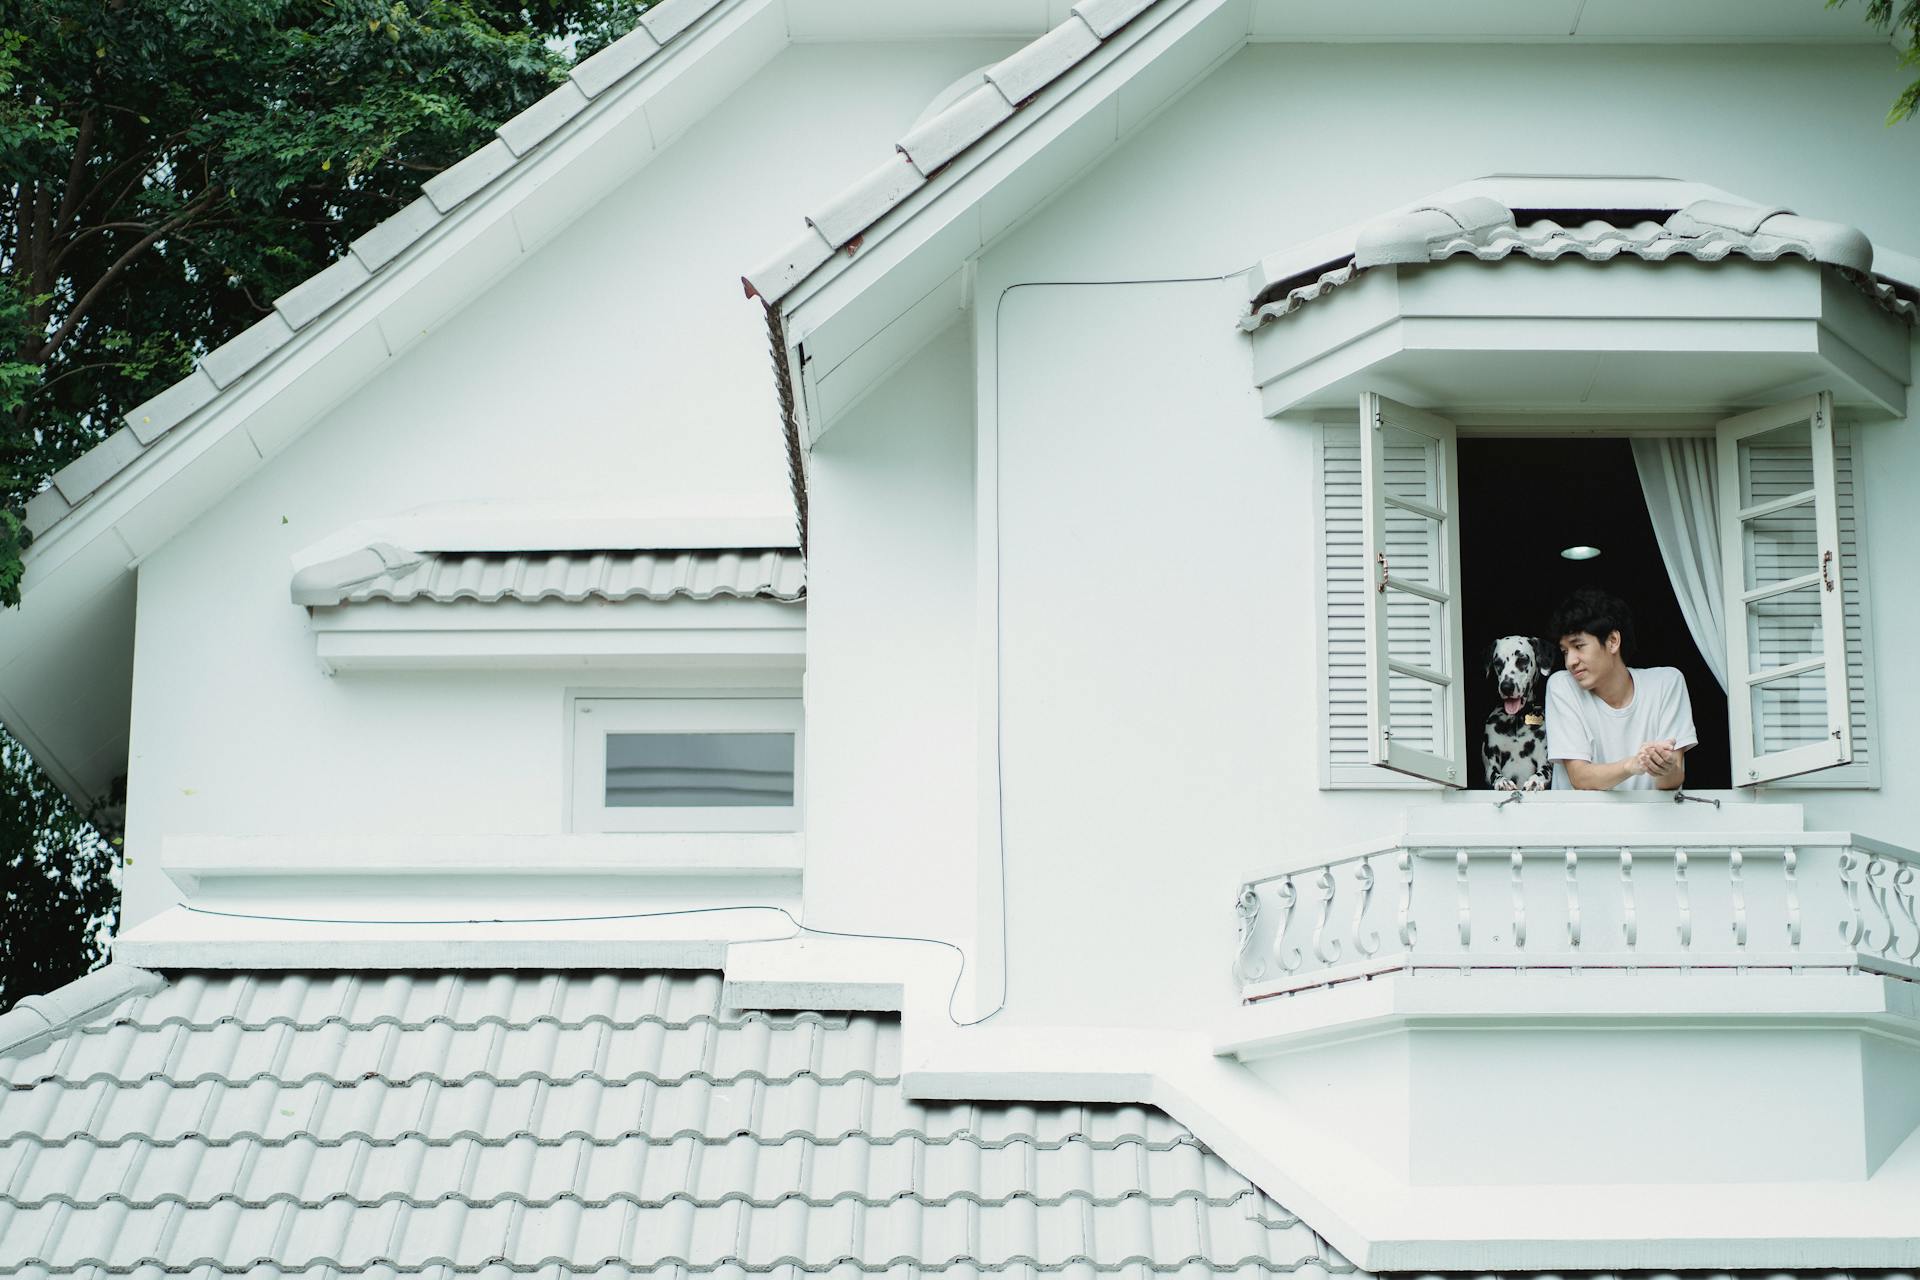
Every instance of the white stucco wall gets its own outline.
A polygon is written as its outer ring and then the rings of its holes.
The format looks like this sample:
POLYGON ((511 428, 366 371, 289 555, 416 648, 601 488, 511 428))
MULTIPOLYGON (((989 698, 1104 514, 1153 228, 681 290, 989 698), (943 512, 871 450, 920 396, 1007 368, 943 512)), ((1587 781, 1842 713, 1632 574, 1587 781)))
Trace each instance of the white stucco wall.
MULTIPOLYGON (((835 426, 813 456, 807 916, 825 927, 957 937, 996 931, 997 861, 1007 863, 1010 1021, 1148 1025, 1189 1022, 1224 1001, 1233 878, 1390 827, 1405 797, 1319 791, 1311 602, 1311 440, 1261 418, 1226 275, 1279 248, 1468 177, 1500 171, 1668 173, 1856 224, 1897 247, 1920 184, 1919 134, 1878 123, 1899 82, 1881 49, 1254 47, 1242 52, 981 261, 973 316, 922 351, 835 426), (1004 741, 1005 804, 991 804, 994 741, 1004 741), (975 581, 997 589, 998 619, 976 604, 975 581)), ((320 675, 303 611, 287 603, 287 556, 351 520, 442 499, 611 493, 644 510, 781 511, 787 497, 759 309, 739 299, 737 274, 790 234, 797 216, 872 165, 933 94, 1002 46, 799 47, 607 201, 142 567, 130 783, 128 921, 175 899, 154 858, 165 833, 546 832, 562 825, 563 674, 320 675)), ((1810 821, 1914 843, 1917 796, 1898 781, 1919 699, 1890 664, 1916 606, 1895 589, 1873 594, 1886 789, 1872 796, 1804 796, 1810 821)), ((1883 578, 1920 526, 1898 488, 1920 465, 1920 440, 1896 424, 1864 441, 1870 552, 1883 578)))
POLYGON ((974 416, 970 333, 957 316, 955 324, 845 418, 814 451, 808 616, 809 864, 804 888, 807 922, 818 927, 918 934, 971 941, 975 914, 976 688, 974 678, 974 416))
POLYGON ((619 685, 618 678, 523 673, 322 676, 304 611, 288 603, 289 555, 347 523, 440 500, 613 496, 635 513, 777 514, 791 510, 761 306, 741 298, 739 274, 790 238, 797 210, 821 204, 885 153, 935 94, 964 72, 1005 55, 1003 42, 797 46, 509 277, 316 425, 274 462, 141 566, 129 786, 126 924, 136 923, 177 898, 156 857, 167 833, 251 834, 549 832, 561 829, 564 689, 619 685))
MULTIPOLYGON (((1245 298, 1225 276, 1277 250, 1466 179, 1492 173, 1655 174, 1705 181, 1763 202, 1861 226, 1880 243, 1911 252, 1920 134, 1881 125, 1900 81, 1883 49, 1482 48, 1248 47, 981 261, 975 338, 998 394, 981 415, 999 450, 1002 652, 1012 1022, 1200 1026, 1228 1008, 1233 893, 1241 872, 1317 863, 1343 845, 1394 831, 1408 794, 1320 791, 1313 581, 1312 445, 1308 429, 1262 419, 1243 338, 1230 327, 1245 298)), ((1902 636, 1920 620, 1898 554, 1920 536, 1920 513, 1899 496, 1920 476, 1920 439, 1910 422, 1862 429, 1884 787, 1875 793, 1792 792, 1813 828, 1852 829, 1911 846, 1920 842, 1920 788, 1908 781, 1920 692, 1898 674, 1902 636)))

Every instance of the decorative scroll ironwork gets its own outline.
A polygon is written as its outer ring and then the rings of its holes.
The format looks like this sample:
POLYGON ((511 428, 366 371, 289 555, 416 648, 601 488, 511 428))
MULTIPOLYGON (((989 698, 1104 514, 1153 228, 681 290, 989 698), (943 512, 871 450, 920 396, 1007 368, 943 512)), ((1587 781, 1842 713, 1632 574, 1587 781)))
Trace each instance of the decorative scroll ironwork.
POLYGON ((1729 879, 1732 904, 1732 930, 1735 947, 1742 948, 1746 947, 1748 933, 1743 851, 1736 847, 1729 851, 1729 879))
POLYGON ((1282 911, 1273 936, 1273 957, 1284 973, 1291 974, 1299 970, 1304 962, 1304 957, 1299 948, 1289 949, 1286 945, 1287 932, 1298 900, 1298 891, 1291 874, 1283 877, 1274 895, 1282 911))
POLYGON ((1916 915, 1916 884, 1920 879, 1920 869, 1909 863, 1903 863, 1893 877, 1893 888, 1897 901, 1906 920, 1911 944, 1898 952, 1896 958, 1910 964, 1920 957, 1920 919, 1916 915))
POLYGON ((1513 908, 1512 932, 1516 949, 1524 949, 1526 945, 1527 930, 1524 873, 1524 857, 1521 849, 1515 846, 1510 855, 1510 873, 1513 908))
POLYGON ((1354 876, 1359 888, 1351 935, 1353 946, 1358 955, 1363 958, 1370 958, 1381 949, 1381 939, 1377 931, 1365 929, 1367 911, 1375 882, 1375 875, 1369 856, 1362 858, 1356 866, 1354 876))
POLYGON ((1798 950, 1802 941, 1802 919, 1797 872, 1798 864, 1798 851, 1790 846, 1783 850, 1783 876, 1786 893, 1786 913, 1789 948, 1798 950))
POLYGON ((1677 913, 1677 933, 1679 944, 1683 949, 1690 949, 1692 940, 1692 919, 1688 873, 1688 855, 1685 849, 1675 849, 1674 867, 1677 913))
POLYGON ((1336 889, 1335 877, 1331 866, 1321 867, 1316 883, 1321 896, 1319 915, 1315 925, 1312 940, 1314 954, 1324 964, 1334 964, 1341 956, 1341 942, 1329 934, 1327 927, 1330 921, 1336 889))
POLYGON ((1403 847, 1396 856, 1396 865, 1401 874, 1402 890, 1398 912, 1398 936, 1402 945, 1410 950, 1414 946, 1417 935, 1417 927, 1411 915, 1413 903, 1414 888, 1413 861, 1411 851, 1403 847))
POLYGON ((1888 859, 1870 855, 1863 874, 1866 896, 1880 915, 1881 941, 1876 943, 1870 922, 1862 934, 1861 945, 1866 949, 1886 956, 1890 955, 1895 941, 1895 931, 1891 907, 1889 901, 1890 883, 1894 868, 1888 859))
POLYGON ((1456 877, 1458 897, 1458 935, 1461 948, 1471 946, 1471 918, 1469 884, 1469 857, 1465 848, 1456 851, 1456 877))
POLYGON ((1576 849, 1570 847, 1565 850, 1565 865, 1568 917, 1568 940, 1570 948, 1580 947, 1582 930, 1578 886, 1579 857, 1576 849))
POLYGON ((1251 954, 1260 914, 1260 897, 1254 886, 1243 886, 1235 907, 1238 918, 1239 941, 1233 966, 1233 975, 1242 983, 1258 979, 1266 974, 1266 963, 1251 954))
POLYGON ((1512 842, 1511 835, 1442 846, 1401 843, 1243 885, 1235 902, 1239 926, 1231 969, 1238 982, 1262 986, 1249 999, 1345 981, 1397 967, 1410 967, 1417 938, 1451 915, 1458 946, 1448 942, 1445 956, 1424 955, 1424 963, 1508 969, 1534 962, 1557 967, 1630 969, 1649 963, 1751 969, 1797 969, 1811 964, 1920 977, 1920 855, 1859 838, 1823 834, 1714 838, 1691 833, 1684 848, 1669 836, 1633 835, 1617 846, 1512 842), (1556 876, 1566 897, 1565 941, 1560 943, 1551 899, 1556 876), (1454 900, 1437 895, 1447 858, 1453 859, 1454 900), (1499 903, 1495 864, 1505 858, 1510 904, 1499 903), (1641 921, 1638 900, 1643 883, 1655 897, 1648 920, 1641 921), (1642 922, 1655 929, 1646 951, 1638 950, 1642 922), (1672 906, 1665 901, 1668 859, 1672 864, 1672 906), (1813 874, 1816 893, 1803 892, 1803 872, 1813 874), (1617 880, 1603 865, 1617 851, 1617 880), (1415 899, 1417 874, 1432 877, 1415 899))
POLYGON ((1848 908, 1848 918, 1839 924, 1841 939, 1847 947, 1857 947, 1863 939, 1864 923, 1859 897, 1860 891, 1862 862, 1851 849, 1841 851, 1838 860, 1839 873, 1848 908))
POLYGON ((1631 850, 1623 846, 1619 852, 1620 872, 1622 896, 1622 925, 1626 946, 1631 949, 1637 946, 1637 924, 1632 869, 1633 860, 1631 850))

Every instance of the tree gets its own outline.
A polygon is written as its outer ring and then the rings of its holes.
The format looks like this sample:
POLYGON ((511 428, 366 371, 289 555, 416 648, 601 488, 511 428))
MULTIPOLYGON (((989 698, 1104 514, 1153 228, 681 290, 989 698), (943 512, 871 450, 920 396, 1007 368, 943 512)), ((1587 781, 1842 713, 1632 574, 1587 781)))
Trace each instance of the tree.
MULTIPOLYGON (((0 605, 19 605, 24 503, 58 469, 104 438, 127 410, 190 372, 195 359, 268 313, 273 299, 337 258, 350 241, 416 197, 420 181, 480 147, 493 129, 558 85, 573 63, 631 29, 646 0, 0 0, 0 605)), ((117 912, 113 849, 10 738, 0 738, 0 1007, 81 973, 100 958, 101 924, 117 912)))
MULTIPOLYGON (((1890 35, 1901 50, 1899 65, 1908 69, 1920 67, 1920 0, 1902 0, 1897 17, 1894 8, 1894 0, 1868 0, 1864 16, 1867 22, 1890 35)), ((1887 123, 1891 125, 1911 119, 1920 109, 1920 79, 1916 79, 1906 87, 1896 99, 1887 116, 1887 123)), ((1826 0, 1828 8, 1840 8, 1849 0, 1826 0)))
POLYGON ((63 796, 13 739, 0 734, 0 1011, 24 996, 44 992, 84 974, 105 960, 107 944, 119 915, 119 863, 117 849, 63 796))

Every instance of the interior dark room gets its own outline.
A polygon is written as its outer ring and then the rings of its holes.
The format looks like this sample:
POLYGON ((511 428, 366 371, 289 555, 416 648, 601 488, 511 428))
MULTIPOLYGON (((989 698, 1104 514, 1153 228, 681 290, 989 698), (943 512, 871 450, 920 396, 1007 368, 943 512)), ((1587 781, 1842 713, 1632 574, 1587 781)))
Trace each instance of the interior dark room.
POLYGON ((1542 635, 1558 655, 1554 637, 1545 635, 1548 620, 1559 601, 1579 586, 1598 586, 1628 602, 1637 634, 1628 658, 1632 666, 1676 666, 1685 677, 1700 742, 1686 757, 1686 786, 1694 790, 1729 786, 1727 697, 1694 644, 1665 570, 1628 440, 1609 436, 1542 439, 1472 437, 1458 442, 1462 620, 1467 670, 1466 710, 1470 787, 1486 787, 1481 761, 1481 725, 1499 701, 1480 660, 1493 638, 1513 634, 1542 635), (1591 559, 1568 559, 1562 551, 1580 546, 1599 550, 1591 559))

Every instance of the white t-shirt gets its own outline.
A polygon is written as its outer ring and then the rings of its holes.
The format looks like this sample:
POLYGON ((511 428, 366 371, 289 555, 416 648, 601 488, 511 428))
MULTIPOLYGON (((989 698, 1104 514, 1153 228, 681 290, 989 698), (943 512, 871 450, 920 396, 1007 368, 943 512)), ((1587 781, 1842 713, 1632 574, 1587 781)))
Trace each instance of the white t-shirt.
MULTIPOLYGON (((1683 674, 1671 667, 1629 668, 1634 693, 1625 708, 1613 709, 1598 695, 1581 688, 1566 670, 1554 671, 1548 680, 1546 696, 1546 726, 1549 760, 1609 763, 1630 757, 1646 742, 1672 740, 1682 750, 1699 743, 1683 674)), ((1654 790, 1655 779, 1642 773, 1623 780, 1615 790, 1654 790)), ((1554 770, 1554 789, 1573 789, 1565 767, 1554 770)))

